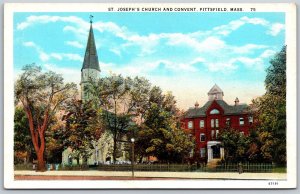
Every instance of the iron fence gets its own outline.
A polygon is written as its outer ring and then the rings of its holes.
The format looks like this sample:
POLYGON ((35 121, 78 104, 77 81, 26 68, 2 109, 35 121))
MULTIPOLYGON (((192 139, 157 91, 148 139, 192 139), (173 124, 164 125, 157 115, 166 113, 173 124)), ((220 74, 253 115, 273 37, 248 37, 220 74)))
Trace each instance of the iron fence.
MULTIPOLYGON (((229 163, 223 163, 213 167, 209 167, 204 164, 200 164, 196 165, 196 164, 191 165, 185 164, 134 164, 134 171, 147 171, 152 172, 150 171, 165 172, 239 172, 240 169, 241 172, 264 173, 271 173, 275 166, 270 163, 245 163, 241 164, 229 163)), ((55 167, 47 170, 88 170, 111 171, 131 171, 133 167, 129 164, 112 164, 108 165, 73 165, 69 166, 65 165, 61 165, 56 169, 55 167)), ((24 164, 20 165, 15 165, 14 168, 16 170, 35 170, 32 164, 24 164)))
MULTIPOLYGON (((197 167, 196 165, 192 165, 172 164, 137 164, 135 165, 134 166, 134 171, 149 171, 168 172, 189 172, 196 171, 197 167)), ((132 170, 132 166, 130 165, 124 164, 122 165, 100 165, 98 166, 98 170, 107 171, 130 171, 132 170)))
POLYGON ((237 172, 244 173, 242 172, 260 173, 269 173, 273 171, 274 165, 271 163, 244 163, 240 164, 232 163, 227 164, 225 163, 226 164, 221 164, 216 166, 215 168, 209 169, 209 171, 218 172, 237 172))

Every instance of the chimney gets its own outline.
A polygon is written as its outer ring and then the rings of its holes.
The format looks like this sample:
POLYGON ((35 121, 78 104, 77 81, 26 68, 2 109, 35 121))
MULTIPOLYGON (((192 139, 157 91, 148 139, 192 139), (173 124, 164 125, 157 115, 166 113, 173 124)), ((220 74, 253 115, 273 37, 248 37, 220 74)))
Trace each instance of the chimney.
POLYGON ((239 105, 239 100, 237 96, 235 100, 234 103, 235 101, 235 106, 239 105))
POLYGON ((200 107, 199 106, 199 104, 196 100, 195 107, 196 108, 200 107))

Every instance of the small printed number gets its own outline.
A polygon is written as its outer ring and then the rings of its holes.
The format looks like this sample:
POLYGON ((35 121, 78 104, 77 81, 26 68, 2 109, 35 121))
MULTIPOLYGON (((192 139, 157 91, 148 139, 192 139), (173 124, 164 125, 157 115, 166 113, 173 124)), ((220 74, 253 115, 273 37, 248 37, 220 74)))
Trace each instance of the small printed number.
POLYGON ((251 11, 256 11, 256 9, 254 8, 250 8, 251 11))
POLYGON ((268 185, 278 185, 278 182, 268 182, 268 185))

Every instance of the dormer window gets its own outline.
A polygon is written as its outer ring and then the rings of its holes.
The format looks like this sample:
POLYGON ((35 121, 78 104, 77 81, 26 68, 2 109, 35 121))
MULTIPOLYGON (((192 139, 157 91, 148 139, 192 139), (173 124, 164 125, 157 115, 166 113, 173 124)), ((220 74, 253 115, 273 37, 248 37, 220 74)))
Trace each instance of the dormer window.
POLYGON ((210 114, 220 114, 220 111, 216 109, 214 109, 210 111, 210 114))

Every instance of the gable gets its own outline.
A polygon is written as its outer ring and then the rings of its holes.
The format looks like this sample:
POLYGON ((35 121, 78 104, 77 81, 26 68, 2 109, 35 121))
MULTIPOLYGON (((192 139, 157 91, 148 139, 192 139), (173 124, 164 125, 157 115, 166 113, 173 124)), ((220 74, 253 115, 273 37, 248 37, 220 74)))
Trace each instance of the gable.
POLYGON ((211 104, 207 109, 206 111, 206 115, 210 115, 210 112, 213 110, 217 110, 221 113, 218 114, 224 114, 224 108, 219 104, 217 100, 214 100, 211 104))

